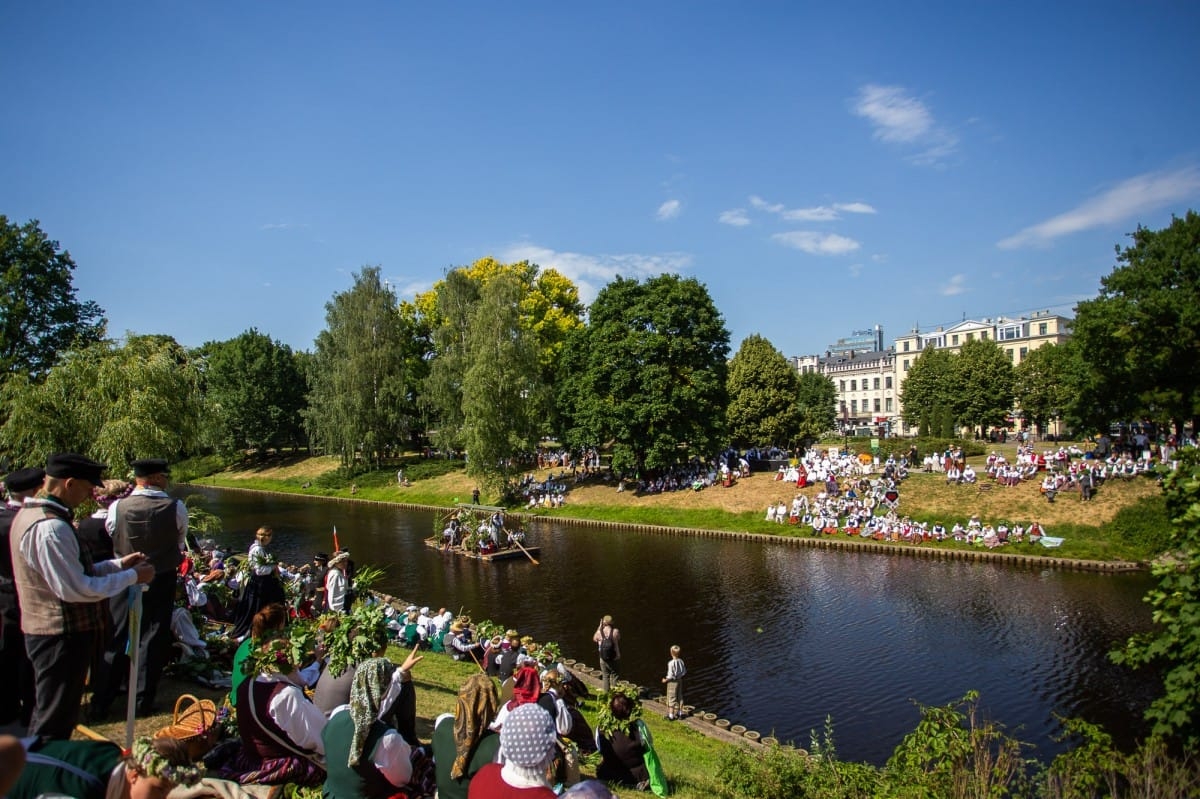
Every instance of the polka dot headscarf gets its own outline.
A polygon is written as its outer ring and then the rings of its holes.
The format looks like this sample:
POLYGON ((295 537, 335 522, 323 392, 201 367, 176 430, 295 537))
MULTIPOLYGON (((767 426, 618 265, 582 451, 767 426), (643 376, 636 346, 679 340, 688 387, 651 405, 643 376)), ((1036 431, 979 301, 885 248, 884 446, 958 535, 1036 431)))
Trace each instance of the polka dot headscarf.
POLYGON ((537 704, 525 704, 514 709, 506 718, 500 733, 502 753, 507 760, 520 767, 530 769, 540 769, 548 765, 554 757, 556 744, 556 731, 554 722, 549 713, 537 704))

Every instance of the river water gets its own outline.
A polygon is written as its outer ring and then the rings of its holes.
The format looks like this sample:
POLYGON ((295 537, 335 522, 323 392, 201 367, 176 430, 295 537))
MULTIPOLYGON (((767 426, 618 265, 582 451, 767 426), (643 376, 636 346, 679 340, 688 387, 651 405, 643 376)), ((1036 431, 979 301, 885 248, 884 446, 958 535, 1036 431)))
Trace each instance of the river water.
POLYGON ((1031 754, 1045 761, 1061 750, 1058 716, 1079 717, 1104 725, 1122 743, 1145 731, 1140 716, 1158 688, 1155 680, 1112 665, 1105 654, 1120 641, 1151 626, 1149 608, 1140 600, 1152 583, 1146 574, 1093 574, 701 538, 667 536, 543 522, 530 528, 529 543, 541 546, 540 567, 524 560, 489 564, 450 556, 423 546, 435 523, 434 513, 387 506, 186 487, 180 493, 203 493, 226 527, 218 542, 243 552, 258 526, 269 523, 276 531, 273 549, 286 562, 308 562, 316 551, 330 551, 333 527, 356 562, 385 569, 379 589, 412 601, 499 622, 543 641, 557 641, 566 656, 597 664, 591 636, 603 614, 612 614, 622 634, 623 676, 641 685, 659 687, 671 644, 680 644, 688 669, 684 701, 755 730, 807 747, 811 733, 832 717, 839 757, 882 764, 919 719, 917 705, 945 704, 977 689, 983 713, 1035 747, 1031 754))

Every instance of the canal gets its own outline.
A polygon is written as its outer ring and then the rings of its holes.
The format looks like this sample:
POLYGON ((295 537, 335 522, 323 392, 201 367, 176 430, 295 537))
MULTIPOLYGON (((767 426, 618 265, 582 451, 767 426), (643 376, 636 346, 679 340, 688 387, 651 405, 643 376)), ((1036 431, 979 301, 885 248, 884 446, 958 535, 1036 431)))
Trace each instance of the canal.
POLYGON ((537 639, 558 642, 565 656, 597 664, 592 634, 601 615, 612 614, 622 634, 623 676, 641 685, 659 687, 671 644, 680 644, 688 669, 684 701, 760 732, 805 746, 831 716, 840 757, 882 764, 920 718, 916 704, 945 704, 977 689, 984 713, 1036 747, 1031 754, 1045 761, 1061 750, 1059 717, 1081 717, 1104 726, 1121 742, 1145 731, 1140 715, 1158 688, 1154 681, 1112 665, 1105 654, 1123 639, 1150 627, 1150 609, 1140 600, 1152 583, 1146 573, 1099 574, 774 545, 746 541, 668 536, 548 522, 531 526, 529 543, 541 546, 540 566, 524 560, 491 564, 460 559, 423 546, 435 523, 434 513, 374 504, 185 487, 179 493, 202 493, 226 527, 218 543, 244 553, 258 525, 271 524, 277 530, 273 550, 286 562, 308 562, 316 551, 330 551, 333 529, 357 562, 386 570, 380 590, 417 602, 503 623, 537 639))

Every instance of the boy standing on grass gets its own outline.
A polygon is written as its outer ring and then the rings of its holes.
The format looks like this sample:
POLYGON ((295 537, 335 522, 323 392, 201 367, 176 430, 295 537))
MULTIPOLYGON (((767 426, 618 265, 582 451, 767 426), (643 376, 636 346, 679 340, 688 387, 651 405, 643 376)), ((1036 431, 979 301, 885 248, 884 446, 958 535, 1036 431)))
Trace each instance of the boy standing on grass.
POLYGON ((666 676, 662 681, 666 686, 666 702, 668 709, 667 720, 674 720, 682 718, 682 680, 686 673, 686 666, 680 657, 681 649, 678 645, 672 645, 670 649, 671 658, 668 664, 666 676))

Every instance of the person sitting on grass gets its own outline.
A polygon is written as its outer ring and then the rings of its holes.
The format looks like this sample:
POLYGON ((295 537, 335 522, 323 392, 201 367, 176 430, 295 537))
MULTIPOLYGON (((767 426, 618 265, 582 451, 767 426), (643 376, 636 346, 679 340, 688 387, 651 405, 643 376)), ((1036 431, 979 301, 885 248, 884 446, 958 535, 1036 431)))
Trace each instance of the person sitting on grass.
POLYGON ((242 783, 270 785, 293 783, 305 787, 313 787, 324 783, 324 742, 321 735, 327 721, 325 716, 305 695, 297 664, 293 662, 292 645, 285 632, 267 638, 249 655, 247 668, 255 675, 244 680, 237 689, 237 717, 240 746, 232 747, 212 764, 221 778, 242 783))
POLYGON ((596 742, 602 759, 595 772, 598 779, 645 791, 649 784, 649 774, 644 761, 645 747, 640 739, 636 721, 640 713, 640 701, 622 692, 613 692, 608 701, 609 718, 600 720, 596 733, 596 742))
POLYGON ((441 715, 435 720, 432 742, 437 778, 437 792, 440 799, 467 799, 471 778, 485 765, 495 761, 500 745, 500 736, 487 726, 498 712, 499 700, 494 682, 484 674, 477 673, 468 678, 458 692, 454 713, 441 715))
POLYGON ((244 665, 255 647, 260 646, 268 635, 276 634, 286 628, 288 621, 288 612, 282 603, 272 603, 261 609, 253 618, 249 635, 240 644, 233 656, 229 700, 230 706, 237 707, 237 689, 247 676, 244 665))
POLYGON ((12 786, 4 795, 13 799, 47 796, 67 796, 79 799, 159 799, 166 796, 177 785, 190 786, 202 779, 205 769, 192 763, 185 744, 173 738, 137 738, 128 754, 113 742, 87 740, 51 741, 32 746, 26 754, 26 762, 12 786))
POLYGON ((429 754, 420 746, 411 746, 390 723, 395 705, 411 680, 411 669, 424 658, 414 649, 399 668, 387 658, 371 658, 357 665, 349 703, 336 709, 322 732, 325 749, 327 774, 323 789, 325 799, 355 799, 372 796, 405 797, 423 797, 432 794, 435 787, 435 778, 429 754))

